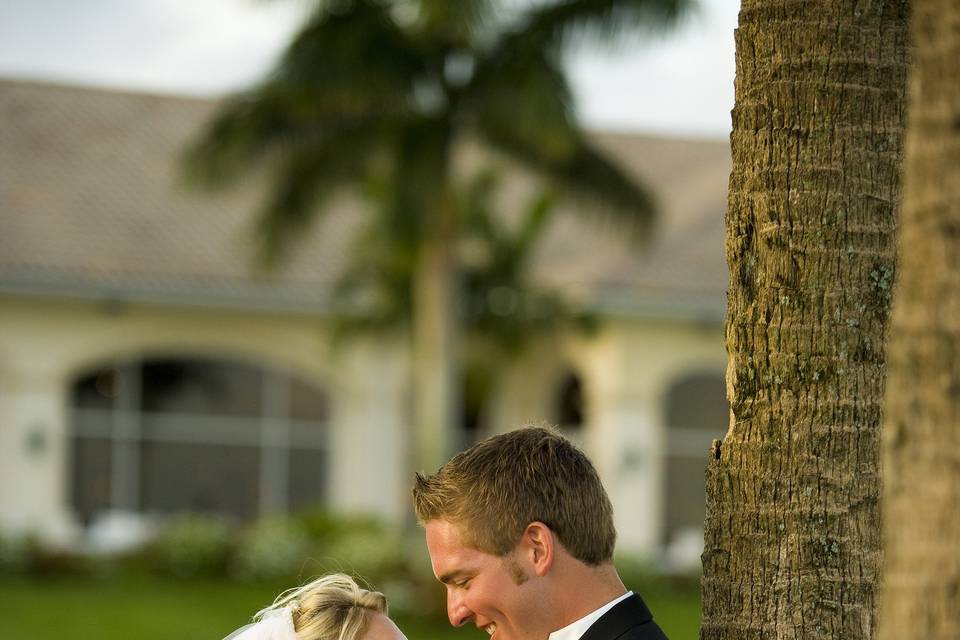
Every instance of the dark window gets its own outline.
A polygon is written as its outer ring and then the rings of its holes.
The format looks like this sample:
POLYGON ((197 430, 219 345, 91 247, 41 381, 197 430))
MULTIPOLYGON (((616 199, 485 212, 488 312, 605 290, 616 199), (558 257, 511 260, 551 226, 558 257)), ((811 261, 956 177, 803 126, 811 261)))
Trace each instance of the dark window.
POLYGON ((326 395, 314 386, 295 378, 290 381, 290 417, 296 420, 317 421, 327 420, 328 412, 326 395))
POLYGON ((113 405, 113 401, 117 394, 118 388, 118 372, 112 368, 107 368, 86 376, 79 380, 73 387, 73 406, 90 409, 110 409, 113 405))
POLYGON ((584 418, 584 406, 582 386, 580 378, 575 373, 569 373, 563 378, 558 390, 556 401, 556 421, 565 430, 577 430, 583 426, 584 418))
POLYGON ((461 446, 469 446, 477 441, 485 426, 484 423, 485 415, 492 391, 494 382, 493 375, 489 369, 479 366, 468 366, 464 373, 463 394, 460 399, 461 407, 461 425, 463 432, 461 446))
POLYGON ((87 523, 101 511, 120 508, 162 513, 189 511, 218 513, 244 519, 260 513, 310 505, 323 499, 326 481, 326 431, 328 411, 326 395, 313 385, 289 375, 238 362, 167 358, 117 364, 85 375, 74 384, 72 395, 73 423, 74 428, 71 483, 72 502, 80 518, 87 523))
POLYGON ((233 516, 239 519, 248 519, 257 515, 259 487, 259 452, 257 447, 215 444, 143 442, 141 452, 141 510, 148 512, 162 513, 195 512, 214 513, 233 516))
POLYGON ((104 438, 88 438, 74 437, 72 441, 71 490, 73 504, 82 523, 88 524, 95 515, 110 508, 111 502, 111 440, 104 438))
POLYGON ((666 493, 666 524, 663 542, 668 542, 684 529, 702 528, 705 512, 704 474, 711 440, 722 438, 726 430, 729 413, 725 395, 725 381, 721 373, 698 373, 681 378, 669 388, 665 401, 667 428, 666 493))
POLYGON ((666 405, 667 423, 671 428, 692 429, 705 429, 722 432, 726 430, 728 417, 725 382, 721 374, 697 374, 678 381, 668 391, 666 405))
POLYGON ((298 509, 326 502, 325 484, 324 480, 327 472, 327 457, 325 451, 314 449, 294 449, 290 455, 290 480, 288 490, 289 509, 298 509))
POLYGON ((244 416, 257 416, 261 413, 263 377, 260 370, 248 365, 232 363, 183 360, 161 360, 146 362, 142 368, 142 409, 148 412, 158 412, 244 416))

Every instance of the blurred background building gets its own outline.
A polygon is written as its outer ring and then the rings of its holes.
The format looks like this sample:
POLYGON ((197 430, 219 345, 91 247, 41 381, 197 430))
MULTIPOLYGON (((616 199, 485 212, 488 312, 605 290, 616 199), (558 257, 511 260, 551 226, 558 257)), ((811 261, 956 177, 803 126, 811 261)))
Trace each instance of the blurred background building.
MULTIPOLYGON (((390 333, 370 333, 332 342, 331 286, 346 260, 361 207, 346 199, 277 270, 266 274, 254 268, 249 231, 259 188, 257 180, 222 196, 192 194, 178 182, 177 158, 216 107, 212 100, 92 89, 27 81, 0 80, 0 448, 0 532, 33 531, 52 541, 73 542, 110 513, 158 515, 187 511, 219 513, 242 519, 320 504, 338 513, 368 513, 396 523, 410 520, 409 351, 405 341, 390 333)), ((726 430, 723 334, 726 276, 723 254, 723 216, 730 154, 726 143, 598 133, 596 141, 654 189, 661 203, 660 226, 650 244, 637 248, 613 225, 587 227, 568 211, 560 213, 536 253, 532 273, 538 284, 561 291, 598 318, 598 330, 535 340, 498 372, 483 404, 465 409, 457 440, 464 443, 532 421, 559 423, 593 458, 613 499, 622 549, 653 556, 696 546, 703 517, 703 469, 710 441, 726 430)), ((523 192, 526 178, 512 171, 508 191, 523 192)))

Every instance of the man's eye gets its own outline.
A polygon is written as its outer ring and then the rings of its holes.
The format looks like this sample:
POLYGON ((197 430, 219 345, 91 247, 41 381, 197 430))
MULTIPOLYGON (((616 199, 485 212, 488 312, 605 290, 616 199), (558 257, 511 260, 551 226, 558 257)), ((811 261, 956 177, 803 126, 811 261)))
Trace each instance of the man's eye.
POLYGON ((460 580, 456 582, 455 582, 454 586, 458 588, 465 588, 469 585, 470 581, 469 577, 466 579, 460 580))

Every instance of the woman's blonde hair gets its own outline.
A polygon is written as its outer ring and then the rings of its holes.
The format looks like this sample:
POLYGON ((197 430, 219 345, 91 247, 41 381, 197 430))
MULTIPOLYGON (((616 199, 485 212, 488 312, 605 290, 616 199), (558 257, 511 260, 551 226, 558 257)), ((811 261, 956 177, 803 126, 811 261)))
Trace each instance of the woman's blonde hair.
POLYGON ((376 612, 387 616, 388 608, 386 597, 381 593, 361 588, 351 576, 339 573, 334 573, 317 578, 304 585, 282 593, 273 604, 257 613, 254 619, 258 620, 268 613, 277 609, 290 608, 294 627, 299 640, 358 640, 367 628, 371 616, 376 612))

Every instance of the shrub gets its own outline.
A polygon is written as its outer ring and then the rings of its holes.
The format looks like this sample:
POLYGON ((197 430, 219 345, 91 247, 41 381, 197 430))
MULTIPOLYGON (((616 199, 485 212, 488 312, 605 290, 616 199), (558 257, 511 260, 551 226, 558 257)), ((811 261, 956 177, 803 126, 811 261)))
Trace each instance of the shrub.
POLYGON ((35 575, 88 575, 94 573, 100 573, 106 570, 107 563, 80 553, 74 550, 58 547, 51 547, 38 544, 32 546, 29 571, 35 575))
POLYGON ((699 591, 700 573, 695 571, 666 573, 661 570, 651 561, 628 555, 618 555, 615 559, 615 565, 622 580, 627 588, 642 593, 654 591, 682 592, 699 591))
POLYGON ((301 512, 291 516, 315 542, 322 545, 329 544, 346 537, 361 534, 377 534, 383 532, 386 528, 380 521, 371 516, 349 516, 335 515, 325 510, 316 509, 301 512))
POLYGON ((27 571, 31 567, 35 544, 29 536, 21 535, 0 536, 0 572, 18 573, 27 571))
POLYGON ((352 575, 362 583, 387 594, 392 611, 406 611, 419 614, 445 611, 445 593, 434 578, 424 544, 422 531, 408 532, 399 527, 386 524, 370 516, 349 516, 335 515, 323 510, 311 510, 294 515, 314 541, 314 553, 304 565, 304 573, 315 575, 337 571, 352 575))
POLYGON ((398 532, 386 529, 380 530, 362 530, 350 535, 344 535, 330 541, 322 547, 323 554, 330 557, 343 566, 346 571, 360 577, 375 586, 404 573, 405 566, 401 538, 398 532))
POLYGON ((349 516, 333 515, 321 509, 298 513, 295 518, 309 534, 314 543, 314 550, 318 555, 312 559, 312 570, 319 573, 334 571, 342 571, 367 582, 377 588, 385 580, 397 579, 404 580, 406 573, 402 529, 388 525, 370 516, 349 516))
POLYGON ((159 571, 182 577, 195 576, 221 576, 225 574, 229 557, 234 546, 235 534, 234 528, 224 519, 214 516, 195 514, 178 516, 164 526, 146 550, 148 561, 159 571))
POLYGON ((247 580, 270 580, 280 578, 295 580, 299 578, 312 547, 311 540, 304 527, 294 519, 283 517, 273 517, 260 520, 254 523, 243 533, 231 565, 231 573, 237 577, 247 580))
POLYGON ((408 533, 402 540, 402 552, 404 564, 402 571, 389 577, 381 586, 381 590, 389 596, 391 611, 395 610, 420 616, 427 615, 445 616, 446 607, 446 590, 435 578, 421 530, 415 530, 408 533))
POLYGON ((55 545, 46 545, 32 534, 0 536, 0 573, 27 573, 39 576, 93 574, 101 568, 98 559, 85 556, 77 550, 55 545))

